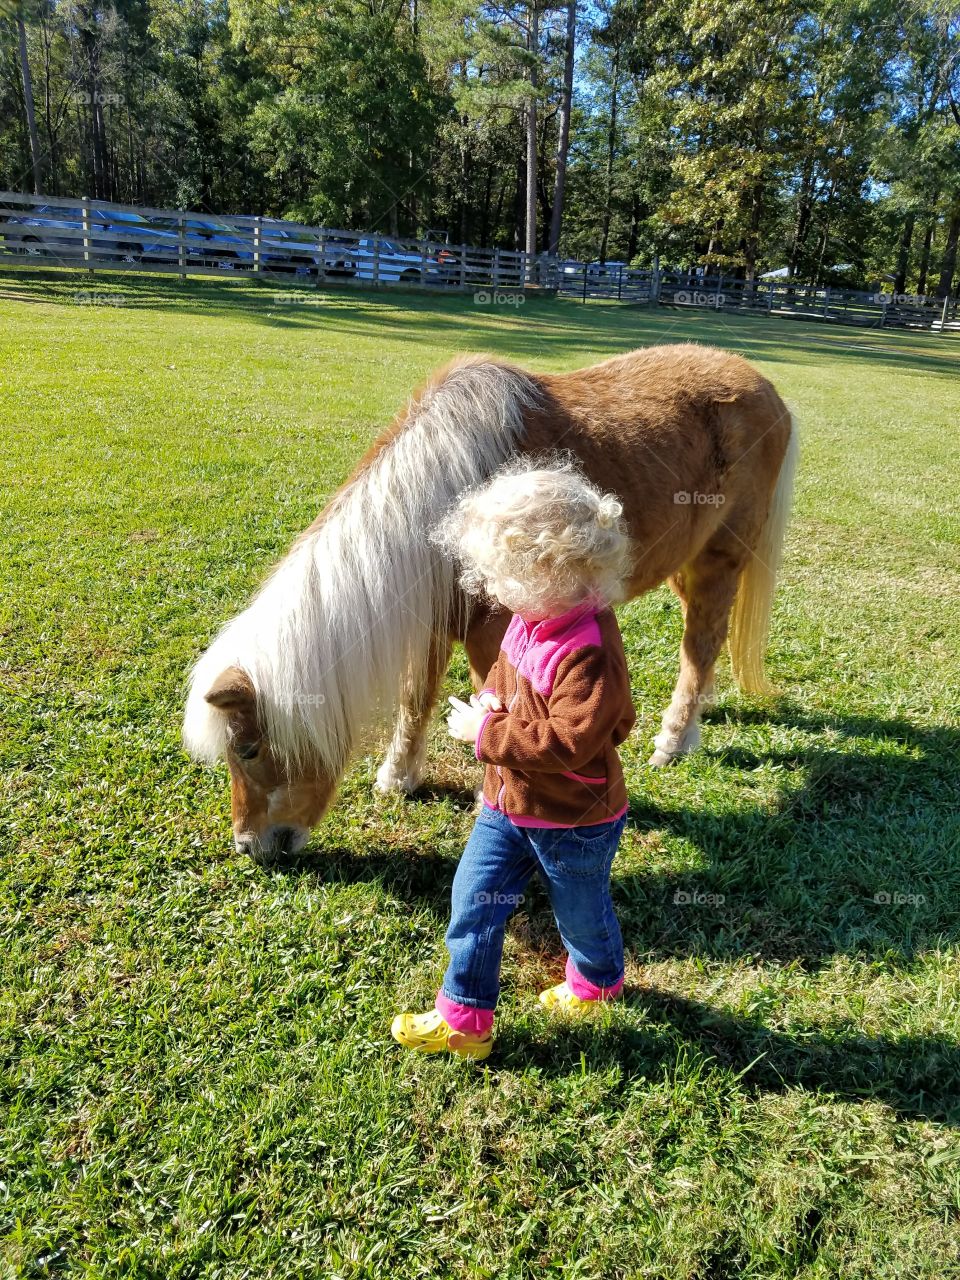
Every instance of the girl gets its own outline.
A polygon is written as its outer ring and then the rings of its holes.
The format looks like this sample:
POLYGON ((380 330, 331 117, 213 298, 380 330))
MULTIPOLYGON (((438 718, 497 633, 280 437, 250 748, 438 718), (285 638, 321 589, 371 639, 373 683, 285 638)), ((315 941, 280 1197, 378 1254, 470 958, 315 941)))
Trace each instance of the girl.
POLYGON ((610 869, 626 819, 627 795, 617 751, 636 721, 622 641, 610 603, 621 598, 631 562, 620 502, 611 494, 603 494, 568 464, 545 468, 521 461, 462 498, 435 535, 439 545, 462 564, 462 585, 473 594, 484 592, 514 613, 484 690, 468 704, 451 697, 450 736, 473 745, 476 757, 485 764, 483 804, 453 881, 451 921, 445 938, 450 961, 432 1011, 398 1014, 391 1034, 405 1047, 481 1059, 489 1055, 506 921, 535 869, 543 876, 567 956, 565 981, 539 995, 546 1008, 580 1011, 619 994, 623 984, 623 945, 610 894, 610 869))

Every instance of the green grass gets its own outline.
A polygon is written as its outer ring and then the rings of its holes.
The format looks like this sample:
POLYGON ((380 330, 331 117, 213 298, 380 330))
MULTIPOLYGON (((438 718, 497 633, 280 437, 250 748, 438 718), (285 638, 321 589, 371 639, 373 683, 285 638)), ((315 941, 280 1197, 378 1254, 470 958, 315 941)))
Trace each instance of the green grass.
POLYGON ((39 273, 0 278, 0 418, 5 551, 0 561, 2 730, 0 1276, 179 1277, 667 1277, 671 1279, 943 1277, 960 1274, 960 729, 959 345, 948 339, 542 299, 512 310, 413 295, 323 294, 312 304, 276 304, 270 287, 39 273), (643 767, 675 674, 681 622, 665 589, 622 609, 640 724, 623 752, 633 809, 614 879, 629 955, 630 999, 587 1026, 548 1022, 534 994, 562 965, 545 898, 537 892, 509 929, 499 1043, 487 1066, 405 1055, 387 1036, 393 1012, 430 1002, 441 971, 449 884, 467 832, 475 767, 436 725, 427 791, 409 802, 373 795, 374 749, 358 758, 305 859, 265 872, 232 853, 226 772, 193 765, 178 745, 184 672, 425 373, 459 349, 489 349, 545 369, 570 369, 640 344, 693 337, 752 357, 799 413, 805 450, 770 654, 783 699, 765 706, 734 694, 725 668, 700 755, 663 774, 643 767), (77 289, 122 296, 123 306, 77 305, 77 289), (723 900, 684 905, 677 891, 723 900))

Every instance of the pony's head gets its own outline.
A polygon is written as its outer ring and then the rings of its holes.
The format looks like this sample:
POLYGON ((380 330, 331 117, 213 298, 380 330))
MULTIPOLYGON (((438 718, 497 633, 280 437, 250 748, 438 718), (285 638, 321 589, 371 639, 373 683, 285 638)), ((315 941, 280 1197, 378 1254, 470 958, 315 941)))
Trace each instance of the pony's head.
POLYGON ((239 667, 228 667, 208 683, 197 672, 202 688, 195 687, 186 724, 187 738, 195 754, 226 759, 231 775, 231 801, 234 841, 237 851, 249 854, 255 862, 265 864, 280 856, 299 852, 307 842, 311 829, 322 820, 336 789, 337 779, 315 765, 295 764, 273 749, 258 707, 256 690, 248 674, 239 667), (202 699, 203 709, 196 707, 196 698, 202 699))

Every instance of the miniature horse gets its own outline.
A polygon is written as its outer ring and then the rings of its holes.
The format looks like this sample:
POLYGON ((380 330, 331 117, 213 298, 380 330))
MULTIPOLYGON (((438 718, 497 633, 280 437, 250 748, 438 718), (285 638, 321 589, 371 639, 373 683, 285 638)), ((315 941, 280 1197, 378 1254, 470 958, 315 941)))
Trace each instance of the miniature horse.
POLYGON ((432 377, 374 444, 313 524, 299 537, 249 606, 222 630, 194 668, 183 730, 188 749, 200 759, 225 759, 230 767, 235 845, 258 860, 300 849, 324 814, 360 735, 394 717, 394 737, 376 778, 379 789, 413 791, 421 779, 426 731, 455 639, 465 644, 475 687, 479 688, 494 660, 508 619, 503 611, 464 597, 456 570, 432 545, 428 533, 464 489, 480 483, 517 454, 568 454, 602 490, 616 493, 623 504, 635 554, 628 599, 668 581, 681 601, 684 619, 679 678, 649 763, 662 766, 699 745, 699 712, 712 693, 715 661, 728 634, 734 676, 746 692, 766 692, 763 657, 796 460, 796 432, 789 412, 771 383, 741 358, 709 347, 687 344, 645 348, 569 374, 535 374, 484 355, 456 359, 432 377))

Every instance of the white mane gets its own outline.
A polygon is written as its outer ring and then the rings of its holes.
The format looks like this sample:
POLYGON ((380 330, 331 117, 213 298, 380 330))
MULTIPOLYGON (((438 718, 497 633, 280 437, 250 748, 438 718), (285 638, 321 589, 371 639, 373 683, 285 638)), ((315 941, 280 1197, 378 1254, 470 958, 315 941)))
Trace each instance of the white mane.
POLYGON ((210 761, 223 757, 228 735, 228 715, 205 702, 205 694, 222 671, 236 665, 248 674, 255 688, 260 722, 275 753, 288 761, 309 761, 338 776, 358 735, 394 710, 404 684, 424 670, 431 635, 446 630, 458 589, 455 568, 430 542, 429 533, 461 491, 487 478, 515 453, 525 411, 539 400, 538 384, 525 373, 480 357, 458 363, 425 393, 394 437, 356 478, 334 497, 320 525, 294 546, 244 612, 225 626, 193 669, 184 723, 184 741, 193 755, 210 761))

